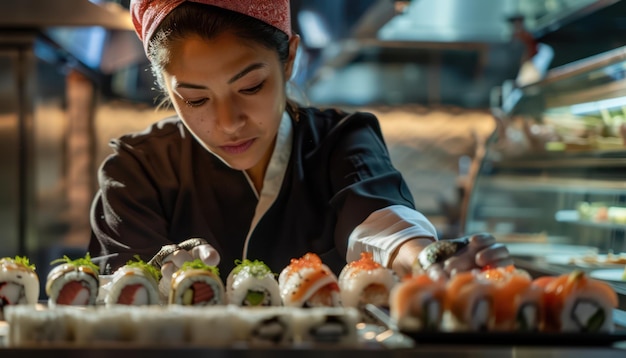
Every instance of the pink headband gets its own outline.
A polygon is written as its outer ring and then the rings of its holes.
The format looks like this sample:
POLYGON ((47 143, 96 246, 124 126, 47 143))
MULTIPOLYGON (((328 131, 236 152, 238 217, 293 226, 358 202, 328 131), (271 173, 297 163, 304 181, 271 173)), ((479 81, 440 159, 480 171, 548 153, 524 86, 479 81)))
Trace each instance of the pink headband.
POLYGON ((143 43, 146 54, 148 49, 148 44, 157 28, 166 16, 174 9, 184 2, 187 1, 211 5, 243 14, 255 18, 273 26, 291 36, 291 28, 290 7, 289 0, 173 0, 169 1, 161 0, 131 0, 130 9, 133 23, 136 31, 143 43))

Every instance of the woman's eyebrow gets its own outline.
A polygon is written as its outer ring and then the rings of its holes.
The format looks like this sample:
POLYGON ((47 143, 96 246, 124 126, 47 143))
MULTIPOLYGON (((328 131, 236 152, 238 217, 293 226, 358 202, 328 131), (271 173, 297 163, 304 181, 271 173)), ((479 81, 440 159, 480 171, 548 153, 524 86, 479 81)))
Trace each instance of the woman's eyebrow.
POLYGON ((231 84, 244 76, 250 72, 261 68, 267 67, 268 66, 264 63, 253 63, 237 74, 231 78, 228 82, 228 84, 231 84))
MULTIPOLYGON (((267 67, 267 64, 261 62, 257 63, 254 63, 248 66, 240 72, 235 75, 230 79, 228 80, 228 84, 231 84, 244 76, 249 73, 255 70, 267 67)), ((176 83, 175 88, 180 88, 197 89, 204 90, 208 88, 206 86, 190 83, 182 82, 178 82, 180 83, 176 83)))

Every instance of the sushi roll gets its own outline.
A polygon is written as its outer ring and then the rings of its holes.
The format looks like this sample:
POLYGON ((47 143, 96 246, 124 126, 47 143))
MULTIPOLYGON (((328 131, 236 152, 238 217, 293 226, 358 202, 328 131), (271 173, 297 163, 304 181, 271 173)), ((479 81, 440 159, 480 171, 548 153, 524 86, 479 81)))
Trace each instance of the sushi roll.
POLYGON ((253 261, 247 260, 237 261, 236 265, 227 278, 226 293, 228 303, 240 306, 281 306, 282 304, 278 282, 275 275, 266 264, 257 260, 253 261))
POLYGON ((605 282, 588 277, 583 271, 578 270, 558 276, 544 276, 534 280, 533 284, 543 289, 543 298, 545 306, 545 326, 546 331, 569 332, 613 332, 615 328, 613 322, 613 308, 618 307, 618 298, 616 293, 610 285, 605 282))
POLYGON ((22 305, 15 305, 7 308, 6 315, 7 321, 10 326, 8 337, 8 345, 11 347, 35 347, 43 345, 67 344, 72 342, 75 330, 72 317, 73 315, 77 315, 79 311, 74 311, 67 309, 59 308, 52 310, 39 310, 22 305))
POLYGON ((199 259, 186 262, 172 275, 171 289, 169 294, 168 303, 173 304, 199 306, 222 305, 225 301, 225 289, 222 281, 219 275, 219 269, 215 266, 209 266, 199 259))
POLYGON ((40 289, 39 278, 35 271, 35 266, 31 264, 26 257, 18 256, 14 258, 4 258, 0 259, 0 320, 4 320, 4 307, 19 304, 35 306, 38 300, 40 289))
POLYGON ((373 260, 371 252, 362 252, 360 259, 349 263, 343 268, 339 274, 338 283, 341 296, 341 305, 348 307, 353 307, 362 309, 368 303, 378 306, 389 307, 389 293, 396 283, 398 283, 397 277, 393 271, 373 260))
POLYGON ((343 346, 347 346, 356 344, 358 340, 357 335, 357 327, 360 317, 360 312, 355 307, 312 307, 308 309, 295 309, 292 314, 293 316, 293 338, 295 346, 318 346, 322 345, 343 346))
POLYGON ((337 278, 327 265, 323 264, 319 256, 313 253, 308 253, 300 258, 291 260, 290 264, 282 270, 279 276, 279 285, 281 297, 284 305, 291 307, 328 307, 341 306, 340 291, 337 278))
POLYGON ((240 307, 230 306, 229 310, 237 317, 236 321, 236 340, 245 343, 250 346, 255 347, 285 346, 292 343, 294 330, 293 325, 293 316, 292 311, 297 308, 283 307, 266 307, 262 308, 254 307, 240 307))
POLYGON ((543 307, 541 298, 542 294, 541 290, 532 285, 532 278, 528 272, 517 268, 511 265, 506 267, 490 268, 483 270, 476 274, 476 280, 491 284, 493 286, 492 295, 493 311, 494 319, 491 329, 501 331, 539 331, 541 327, 542 308, 543 307))
POLYGON ((238 313, 240 309, 234 310, 227 306, 194 306, 170 305, 167 308, 183 318, 187 325, 188 339, 188 343, 194 346, 211 347, 231 347, 237 342, 241 341, 240 317, 238 313), (214 328, 219 327, 219 329, 214 328))
POLYGON ((403 278, 390 292, 390 316, 392 320, 401 331, 411 332, 420 331, 436 331, 440 329, 445 306, 446 285, 444 280, 434 280, 426 273, 410 275, 403 278))
POLYGON ((95 305, 98 294, 99 286, 99 267, 91 261, 90 255, 88 254, 83 258, 72 260, 66 256, 60 259, 53 261, 52 264, 63 263, 56 266, 48 273, 45 290, 48 296, 48 303, 49 307, 54 307, 57 305, 76 305, 80 306, 95 305))
POLYGON ((445 320, 450 323, 446 325, 445 330, 462 331, 487 331, 492 330, 495 324, 495 305, 493 301, 495 286, 488 280, 477 279, 476 271, 468 271, 456 274, 446 283, 446 295, 445 304, 447 316, 445 320))
POLYGON ((446 287, 446 307, 451 316, 451 330, 488 331, 540 331, 543 326, 543 312, 544 308, 541 290, 532 285, 532 277, 526 272, 511 265, 506 267, 490 268, 460 273, 451 278, 446 287))
POLYGON ((137 261, 128 261, 127 264, 121 267, 115 271, 107 288, 107 294, 105 298, 105 305, 109 306, 116 305, 130 305, 134 306, 141 305, 154 305, 160 303, 158 287, 158 283, 161 275, 160 271, 153 266, 144 262, 140 259, 136 258, 137 261))

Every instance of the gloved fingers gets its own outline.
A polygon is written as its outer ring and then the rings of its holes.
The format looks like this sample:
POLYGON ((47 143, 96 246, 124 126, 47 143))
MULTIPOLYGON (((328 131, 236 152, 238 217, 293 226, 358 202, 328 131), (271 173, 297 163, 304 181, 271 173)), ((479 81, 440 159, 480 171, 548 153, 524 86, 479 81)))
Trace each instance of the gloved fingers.
POLYGON ((210 266, 217 266, 220 261, 220 256, 218 252, 212 245, 208 244, 202 244, 195 247, 191 249, 191 254, 193 258, 202 260, 206 264, 210 266))
POLYGON ((189 261, 193 261, 193 257, 192 256, 189 252, 185 250, 180 249, 165 257, 163 260, 163 265, 164 265, 169 262, 171 262, 178 268, 182 267, 184 263, 189 261))
POLYGON ((470 249, 478 250, 485 247, 492 245, 496 243, 495 237, 490 234, 486 233, 481 233, 479 234, 475 234, 471 236, 470 235, 468 248, 470 249))
POLYGON ((500 263, 513 262, 510 256, 508 249, 504 244, 500 243, 494 243, 476 253, 475 257, 475 261, 476 265, 480 267, 491 266, 495 266, 496 263, 500 263))

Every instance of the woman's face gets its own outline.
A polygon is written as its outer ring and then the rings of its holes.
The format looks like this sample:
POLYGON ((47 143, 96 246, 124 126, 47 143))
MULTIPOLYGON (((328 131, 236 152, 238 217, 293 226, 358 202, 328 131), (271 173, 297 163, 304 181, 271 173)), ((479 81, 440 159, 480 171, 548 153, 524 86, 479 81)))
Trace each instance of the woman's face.
POLYGON ((290 45, 291 56, 287 64, 280 63, 277 52, 249 41, 244 41, 229 33, 224 33, 208 41, 194 34, 174 43, 169 60, 163 74, 168 93, 179 115, 185 124, 198 140, 210 151, 218 156, 232 168, 240 170, 260 169, 263 173, 270 158, 277 131, 286 104, 285 83, 290 77, 298 39, 294 36, 290 45))

